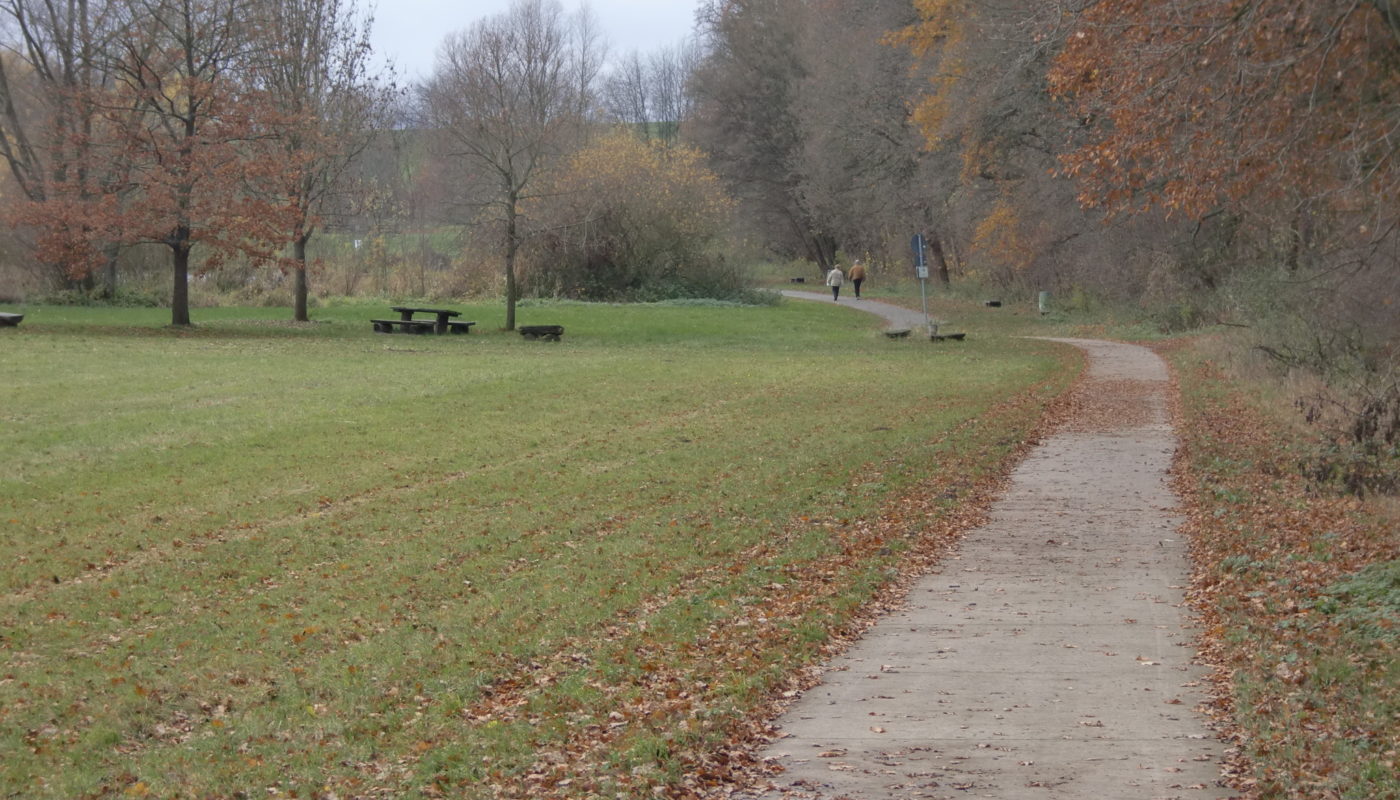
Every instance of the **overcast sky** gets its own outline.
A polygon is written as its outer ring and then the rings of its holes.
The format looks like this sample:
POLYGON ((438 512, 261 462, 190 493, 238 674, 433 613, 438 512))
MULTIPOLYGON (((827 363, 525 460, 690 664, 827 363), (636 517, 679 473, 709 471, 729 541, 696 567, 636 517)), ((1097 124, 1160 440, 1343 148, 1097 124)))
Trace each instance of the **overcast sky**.
MULTIPOLYGON (((464 29, 477 19, 502 13, 510 6, 510 0, 362 0, 376 8, 373 39, 375 50, 395 64, 401 76, 411 82, 427 76, 431 72, 438 48, 445 34, 464 29)), ((610 44, 610 53, 620 55, 636 49, 644 53, 660 47, 675 45, 692 33, 697 0, 587 0, 610 44)), ((579 0, 560 0, 564 10, 571 12, 579 7, 579 0)))

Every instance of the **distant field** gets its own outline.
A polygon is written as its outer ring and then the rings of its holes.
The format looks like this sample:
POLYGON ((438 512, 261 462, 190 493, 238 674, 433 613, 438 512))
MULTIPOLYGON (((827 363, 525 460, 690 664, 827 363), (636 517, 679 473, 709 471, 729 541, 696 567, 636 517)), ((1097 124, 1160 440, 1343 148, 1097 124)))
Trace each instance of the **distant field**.
POLYGON ((328 797, 651 796, 656 786, 678 791, 700 756, 839 627, 931 520, 899 520, 901 537, 874 540, 874 523, 930 476, 956 467, 959 481, 934 508, 956 509, 959 487, 998 464, 1036 422, 1041 402, 1069 385, 1076 358, 1046 344, 984 334, 955 347, 884 339, 874 319, 817 303, 762 308, 562 305, 523 306, 519 322, 565 324, 563 343, 528 342, 499 330, 500 306, 456 306, 481 323, 471 336, 374 335, 367 321, 381 306, 320 308, 312 325, 291 326, 286 309, 195 309, 195 331, 164 329, 167 311, 30 308, 21 328, 0 332, 0 585, 0 751, 0 797, 328 797))

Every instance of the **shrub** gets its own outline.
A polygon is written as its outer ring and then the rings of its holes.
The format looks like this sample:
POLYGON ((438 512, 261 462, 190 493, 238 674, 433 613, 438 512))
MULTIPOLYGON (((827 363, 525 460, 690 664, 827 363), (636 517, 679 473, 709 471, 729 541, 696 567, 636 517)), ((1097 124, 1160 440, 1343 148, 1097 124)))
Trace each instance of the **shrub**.
POLYGON ((626 131, 617 131, 578 153, 557 173, 551 176, 540 200, 530 210, 546 232, 536 237, 524 255, 523 279, 529 293, 593 300, 661 300, 682 297, 730 297, 747 283, 740 271, 730 266, 717 251, 717 245, 726 229, 732 204, 714 175, 702 166, 700 153, 687 147, 642 141, 626 131))

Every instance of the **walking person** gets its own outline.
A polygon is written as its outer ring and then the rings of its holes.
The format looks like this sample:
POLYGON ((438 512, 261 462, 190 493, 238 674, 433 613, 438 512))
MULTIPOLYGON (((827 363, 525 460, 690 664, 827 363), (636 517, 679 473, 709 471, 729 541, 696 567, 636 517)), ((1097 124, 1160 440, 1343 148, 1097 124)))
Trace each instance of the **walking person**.
POLYGON ((847 276, 853 284, 855 299, 859 300, 861 296, 861 286, 866 276, 866 268, 859 259, 855 259, 847 275, 847 276))
POLYGON ((826 280, 826 285, 832 289, 833 297, 833 301, 839 302, 839 295, 841 287, 844 283, 845 277, 839 266, 834 265, 832 269, 827 273, 826 280))

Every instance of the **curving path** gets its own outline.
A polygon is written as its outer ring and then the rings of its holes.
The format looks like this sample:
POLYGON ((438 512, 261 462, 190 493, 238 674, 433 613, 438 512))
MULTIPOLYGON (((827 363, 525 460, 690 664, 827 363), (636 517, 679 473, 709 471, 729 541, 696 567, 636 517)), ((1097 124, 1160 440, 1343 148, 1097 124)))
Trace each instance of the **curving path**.
MULTIPOLYGON (((926 324, 923 312, 867 299, 858 300, 843 296, 838 304, 883 317, 892 328, 915 328, 926 324)), ((784 290, 780 293, 787 298, 832 303, 830 292, 816 292, 789 290, 784 290)))
MULTIPOLYGON (((886 618, 828 668, 824 683, 810 690, 778 721, 782 735, 765 754, 786 768, 767 798, 1034 798, 1038 800, 1225 798, 1231 794, 1217 786, 1222 748, 1195 707, 1204 697, 1194 656, 1192 623, 1182 605, 1188 569, 1167 474, 1176 444, 1167 411, 1168 372, 1162 361, 1146 348, 1102 341, 1063 339, 1087 351, 1090 365, 1072 421, 1037 447, 1017 469, 986 525, 968 534, 952 557, 913 588, 903 609, 886 618)), ((895 325, 922 324, 922 314, 863 299, 852 306, 883 315, 895 325)))

